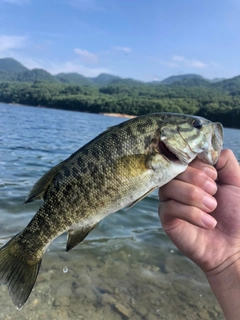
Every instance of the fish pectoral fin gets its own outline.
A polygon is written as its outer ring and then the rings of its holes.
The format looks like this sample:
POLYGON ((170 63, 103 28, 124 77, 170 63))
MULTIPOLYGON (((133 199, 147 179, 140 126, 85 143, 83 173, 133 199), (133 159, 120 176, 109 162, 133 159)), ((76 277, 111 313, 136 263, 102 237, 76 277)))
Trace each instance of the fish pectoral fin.
POLYGON ((143 199, 152 192, 158 188, 159 187, 154 187, 151 189, 139 198, 137 199, 132 203, 128 206, 125 208, 128 209, 132 207, 137 203, 143 199))
POLYGON ((68 232, 68 237, 67 241, 66 252, 70 250, 76 246, 86 238, 88 234, 92 231, 97 224, 96 222, 96 224, 92 225, 85 226, 77 229, 70 229, 68 232))
POLYGON ((43 199, 48 189, 51 184, 53 179, 62 166, 64 162, 64 161, 60 163, 52 168, 48 171, 36 182, 26 199, 24 203, 27 203, 32 202, 38 199, 43 199))

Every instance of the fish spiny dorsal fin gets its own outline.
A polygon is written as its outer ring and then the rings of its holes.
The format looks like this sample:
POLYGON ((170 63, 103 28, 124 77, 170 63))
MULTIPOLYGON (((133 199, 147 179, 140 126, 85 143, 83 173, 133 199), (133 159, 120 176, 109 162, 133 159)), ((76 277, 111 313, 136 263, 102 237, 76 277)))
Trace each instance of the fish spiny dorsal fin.
POLYGON ((90 225, 78 228, 79 229, 70 229, 68 232, 68 237, 67 241, 66 252, 70 250, 76 246, 85 239, 87 235, 91 232, 96 225, 97 223, 93 225, 90 225))
POLYGON ((43 175, 35 184, 27 197, 27 198, 24 203, 27 203, 32 202, 38 199, 43 199, 46 192, 51 184, 53 179, 58 171, 60 170, 63 165, 64 161, 60 163, 52 168, 43 175))

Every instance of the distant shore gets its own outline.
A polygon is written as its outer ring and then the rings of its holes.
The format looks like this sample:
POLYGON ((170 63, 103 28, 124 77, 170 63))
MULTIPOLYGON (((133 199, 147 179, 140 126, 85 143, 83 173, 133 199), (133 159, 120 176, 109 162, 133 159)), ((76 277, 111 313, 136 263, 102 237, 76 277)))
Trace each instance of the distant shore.
POLYGON ((134 118, 137 116, 132 115, 117 113, 99 113, 105 116, 119 117, 126 118, 134 118))
MULTIPOLYGON (((127 118, 134 118, 138 116, 132 115, 121 113, 99 113, 100 115, 116 117, 127 118)), ((35 106, 28 105, 17 103, 12 103, 0 102, 0 103, 5 104, 18 106, 22 106, 33 107, 40 108, 55 109, 47 106, 43 106, 41 105, 35 106)), ((56 109, 54 110, 58 110, 69 111, 78 112, 78 111, 62 109, 56 109)), ((93 114, 92 112, 88 112, 80 111, 84 113, 89 113, 93 114)), ((97 114, 96 112, 95 114, 97 114)))

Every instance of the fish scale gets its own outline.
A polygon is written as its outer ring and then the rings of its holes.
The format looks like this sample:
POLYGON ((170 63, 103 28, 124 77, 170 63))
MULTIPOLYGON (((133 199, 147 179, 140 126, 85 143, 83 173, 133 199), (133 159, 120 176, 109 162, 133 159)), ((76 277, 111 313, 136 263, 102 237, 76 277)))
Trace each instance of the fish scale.
POLYGON ((67 251, 79 244, 104 217, 125 207, 130 207, 142 199, 156 188, 164 185, 186 169, 189 163, 197 157, 208 163, 213 165, 217 162, 223 143, 223 130, 221 124, 211 122, 203 118, 185 115, 166 113, 159 113, 141 116, 124 122, 105 131, 74 153, 68 158, 48 171, 33 187, 27 198, 26 203, 39 199, 45 200, 38 211, 23 231, 14 237, 0 249, 0 282, 7 285, 14 304, 20 309, 30 295, 39 271, 43 255, 50 243, 58 236, 68 230, 67 251))

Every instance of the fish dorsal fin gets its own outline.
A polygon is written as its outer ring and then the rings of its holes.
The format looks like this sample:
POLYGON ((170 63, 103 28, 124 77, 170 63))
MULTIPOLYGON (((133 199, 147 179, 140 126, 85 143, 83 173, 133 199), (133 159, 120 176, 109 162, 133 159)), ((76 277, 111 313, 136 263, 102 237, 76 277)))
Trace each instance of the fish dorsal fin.
POLYGON ((48 188, 51 184, 53 179, 62 166, 64 162, 64 161, 60 163, 52 168, 43 175, 35 184, 27 197, 27 198, 24 203, 27 203, 32 202, 38 199, 43 199, 46 192, 48 188))
POLYGON ((128 206, 127 207, 126 209, 128 209, 132 207, 137 203, 143 199, 152 192, 156 189, 158 188, 156 187, 154 187, 151 189, 139 198, 137 199, 128 206))
POLYGON ((93 225, 90 225, 78 228, 79 229, 70 229, 68 232, 68 236, 66 250, 67 252, 76 246, 85 239, 88 234, 93 230, 97 223, 93 225))

